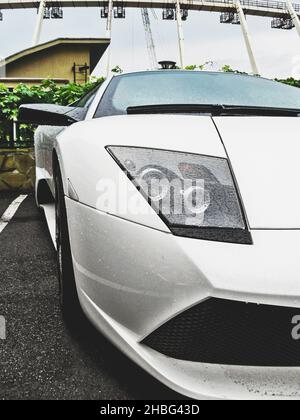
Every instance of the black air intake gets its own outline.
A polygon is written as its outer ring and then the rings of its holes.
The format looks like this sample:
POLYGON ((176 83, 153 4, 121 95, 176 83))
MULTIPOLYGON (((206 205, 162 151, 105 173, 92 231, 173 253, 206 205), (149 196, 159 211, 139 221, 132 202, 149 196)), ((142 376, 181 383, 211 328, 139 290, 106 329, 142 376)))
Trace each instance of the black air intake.
POLYGON ((293 317, 300 314, 300 309, 265 305, 250 304, 233 301, 212 298, 182 313, 159 328, 146 338, 142 343, 159 352, 176 359, 207 363, 229 365, 260 366, 272 366, 293 367, 300 366, 300 341, 292 339, 292 331, 295 326, 292 322, 293 317))

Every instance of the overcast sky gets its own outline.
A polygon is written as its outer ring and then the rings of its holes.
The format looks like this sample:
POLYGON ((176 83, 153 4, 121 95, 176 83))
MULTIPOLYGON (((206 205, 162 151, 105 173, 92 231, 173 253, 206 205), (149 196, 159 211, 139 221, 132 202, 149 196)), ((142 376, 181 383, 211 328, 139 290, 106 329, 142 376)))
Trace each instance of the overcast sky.
MULTIPOLYGON (((213 61, 213 69, 218 69, 225 64, 244 71, 250 71, 248 59, 243 41, 240 26, 219 24, 219 13, 199 12, 189 12, 188 20, 183 25, 185 40, 185 64, 201 64, 207 61, 213 61)), ((292 76, 300 78, 300 40, 295 29, 289 31, 270 29, 271 18, 247 17, 250 32, 253 42, 254 50, 261 74, 268 77, 279 77, 292 76)), ((125 70, 136 70, 149 68, 148 58, 140 10, 126 9, 126 20, 113 19, 111 60, 112 66, 118 65, 125 70)), ((60 36, 79 37, 105 37, 105 20, 100 19, 100 9, 93 8, 85 9, 74 9, 64 8, 64 20, 44 20, 41 41, 46 41, 60 36)), ((30 46, 36 18, 36 11, 30 10, 19 10, 11 11, 3 10, 4 20, 0 24, 0 56, 5 56, 30 46)), ((149 11, 153 33, 158 59, 170 59, 178 62, 178 50, 176 21, 161 21, 162 10, 155 10, 156 17, 149 11)), ((105 62, 105 55, 97 70, 98 75, 104 74, 105 62)))

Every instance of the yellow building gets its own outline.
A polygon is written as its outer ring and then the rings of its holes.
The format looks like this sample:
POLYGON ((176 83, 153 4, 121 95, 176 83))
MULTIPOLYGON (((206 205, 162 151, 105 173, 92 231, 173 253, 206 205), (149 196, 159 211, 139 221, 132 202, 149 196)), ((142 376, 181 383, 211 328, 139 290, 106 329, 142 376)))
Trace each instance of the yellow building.
POLYGON ((5 66, 0 73, 0 83, 4 84, 10 88, 14 87, 20 83, 24 83, 28 85, 38 84, 43 80, 48 78, 60 83, 74 82, 78 83, 82 83, 86 82, 104 53, 110 43, 110 39, 90 38, 59 38, 30 48, 29 48, 8 57, 4 60, 5 66))

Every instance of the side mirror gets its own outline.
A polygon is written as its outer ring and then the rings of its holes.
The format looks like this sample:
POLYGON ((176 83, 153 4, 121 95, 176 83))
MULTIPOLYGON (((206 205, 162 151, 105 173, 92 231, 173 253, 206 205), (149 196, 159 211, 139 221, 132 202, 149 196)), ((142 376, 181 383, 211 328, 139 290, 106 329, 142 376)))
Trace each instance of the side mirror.
POLYGON ((60 126, 67 126, 71 125, 76 122, 82 121, 85 117, 87 112, 87 108, 82 107, 62 106, 51 104, 28 104, 24 105, 21 105, 19 109, 19 115, 18 122, 23 123, 39 125, 60 126))

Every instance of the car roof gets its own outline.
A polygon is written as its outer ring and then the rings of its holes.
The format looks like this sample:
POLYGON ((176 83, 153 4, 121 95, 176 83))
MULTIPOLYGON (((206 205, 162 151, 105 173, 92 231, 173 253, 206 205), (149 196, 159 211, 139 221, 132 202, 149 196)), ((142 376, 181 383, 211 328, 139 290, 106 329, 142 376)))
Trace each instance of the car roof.
POLYGON ((272 79, 265 78, 258 75, 253 75, 245 73, 239 72, 230 71, 226 72, 220 71, 209 71, 203 70, 169 69, 157 69, 155 70, 149 70, 129 71, 125 71, 119 74, 117 74, 113 75, 113 79, 115 77, 120 77, 130 75, 139 74, 164 73, 187 73, 208 74, 212 75, 213 74, 218 75, 223 74, 221 75, 233 76, 257 78, 265 80, 271 80, 272 82, 272 79))

